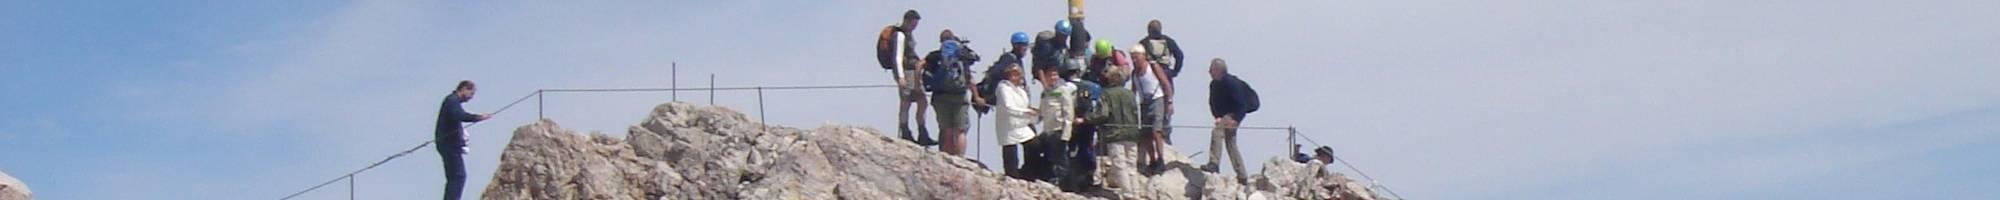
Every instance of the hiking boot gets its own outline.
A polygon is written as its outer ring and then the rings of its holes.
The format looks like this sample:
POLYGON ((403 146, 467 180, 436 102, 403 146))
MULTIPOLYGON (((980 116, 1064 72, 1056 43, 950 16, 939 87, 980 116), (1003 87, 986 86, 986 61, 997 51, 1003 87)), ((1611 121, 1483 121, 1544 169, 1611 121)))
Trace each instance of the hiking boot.
POLYGON ((1156 159, 1148 164, 1144 169, 1152 175, 1158 175, 1166 171, 1166 166, 1164 162, 1156 159))
POLYGON ((1215 163, 1209 163, 1201 166, 1200 167, 1201 170, 1204 171, 1211 173, 1220 173, 1219 170, 1219 166, 1215 163))
POLYGON ((930 135, 929 131, 924 127, 919 127, 917 135, 918 139, 914 141, 916 144, 924 146, 935 146, 939 145, 939 142, 933 139, 930 135))
POLYGON ((912 135, 912 131, 909 129, 907 125, 900 125, 900 133, 899 138, 906 141, 910 141, 914 143, 916 141, 912 135))

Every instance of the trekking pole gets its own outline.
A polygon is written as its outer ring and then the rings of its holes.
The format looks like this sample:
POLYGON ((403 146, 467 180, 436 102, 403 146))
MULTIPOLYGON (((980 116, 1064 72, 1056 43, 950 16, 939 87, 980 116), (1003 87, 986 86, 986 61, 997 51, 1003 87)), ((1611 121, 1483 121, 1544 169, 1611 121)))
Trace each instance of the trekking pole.
MULTIPOLYGON (((975 130, 975 143, 980 143, 984 140, 978 139, 976 135, 980 135, 983 134, 983 115, 978 115, 978 119, 976 119, 976 125, 975 129, 982 129, 980 130, 975 130)), ((979 145, 974 149, 976 149, 975 160, 980 157, 983 157, 983 145, 979 145)))

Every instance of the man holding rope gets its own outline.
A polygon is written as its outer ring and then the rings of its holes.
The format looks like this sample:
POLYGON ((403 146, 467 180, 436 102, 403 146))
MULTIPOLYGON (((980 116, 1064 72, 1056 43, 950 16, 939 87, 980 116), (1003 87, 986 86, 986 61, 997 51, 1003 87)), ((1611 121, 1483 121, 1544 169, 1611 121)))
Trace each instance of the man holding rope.
POLYGON ((461 104, 472 99, 475 93, 475 87, 472 81, 462 79, 451 93, 445 97, 441 105, 436 125, 434 142, 443 161, 446 180, 444 200, 455 200, 460 198, 466 178, 463 155, 469 152, 462 123, 476 122, 489 119, 492 115, 469 113, 463 109, 461 104))

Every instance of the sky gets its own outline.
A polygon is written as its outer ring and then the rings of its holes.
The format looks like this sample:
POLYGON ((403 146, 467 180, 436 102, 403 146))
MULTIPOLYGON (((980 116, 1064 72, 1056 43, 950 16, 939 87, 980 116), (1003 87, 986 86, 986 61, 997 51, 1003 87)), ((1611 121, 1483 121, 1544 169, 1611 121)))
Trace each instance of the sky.
MULTIPOLYGON (((1405 197, 1415 199, 2000 199, 2000 161, 2000 82, 2000 11, 2000 2, 1961 0, 1876 1, 1564 0, 1518 1, 1157 1, 1097 0, 1086 6, 1094 36, 1130 45, 1149 19, 1159 19, 1188 52, 1190 76, 1180 77, 1177 124, 1205 125, 1206 59, 1227 58, 1233 72, 1257 87, 1265 104, 1246 124, 1295 127, 1405 197)), ((456 80, 476 80, 481 91, 466 109, 490 113, 538 89, 706 86, 712 74, 716 86, 760 86, 888 84, 869 51, 875 33, 912 7, 924 13, 919 37, 950 28, 985 54, 996 54, 1008 33, 1048 30, 1062 15, 1062 2, 767 1, 210 1, 105 1, 7 1, 0 14, 0 102, 0 170, 28 183, 41 199, 274 199, 331 179, 429 139, 437 105, 456 80)), ((621 135, 655 105, 675 99, 727 106, 759 117, 756 92, 680 93, 550 94, 540 112, 567 128, 621 135)), ((762 117, 775 124, 807 128, 829 123, 858 124, 887 129, 894 125, 893 91, 883 89, 766 92, 762 117)), ((356 177, 357 199, 432 199, 443 181, 435 152, 426 148, 356 177)), ((512 129, 535 120, 534 99, 471 128, 468 194, 483 190, 512 129)), ((1245 132, 1243 150, 1252 166, 1286 151, 1282 133, 1245 132)), ((1183 153, 1207 149, 1206 130, 1179 130, 1175 148, 1183 153)), ((981 160, 998 161, 989 129, 971 138, 981 160)), ((336 186, 303 195, 301 199, 345 199, 348 188, 336 186)))

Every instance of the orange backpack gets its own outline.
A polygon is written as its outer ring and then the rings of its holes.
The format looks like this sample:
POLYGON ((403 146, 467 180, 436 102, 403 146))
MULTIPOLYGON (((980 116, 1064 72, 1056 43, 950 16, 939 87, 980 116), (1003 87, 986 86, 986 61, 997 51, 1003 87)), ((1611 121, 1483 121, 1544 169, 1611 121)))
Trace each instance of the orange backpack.
POLYGON ((895 59, 900 59, 900 55, 895 55, 897 48, 902 48, 897 45, 896 36, 899 32, 896 26, 891 25, 883 28, 878 36, 877 45, 877 53, 878 61, 883 69, 888 70, 898 69, 895 59))

